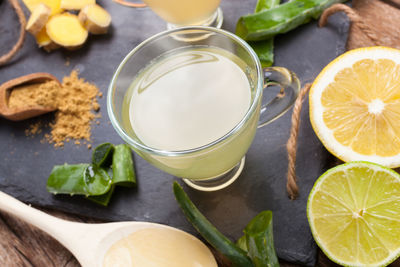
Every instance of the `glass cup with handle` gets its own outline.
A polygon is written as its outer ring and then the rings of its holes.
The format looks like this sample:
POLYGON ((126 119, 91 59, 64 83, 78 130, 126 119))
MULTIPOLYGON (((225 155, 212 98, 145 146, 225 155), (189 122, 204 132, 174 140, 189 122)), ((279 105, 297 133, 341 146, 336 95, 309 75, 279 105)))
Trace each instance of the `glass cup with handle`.
POLYGON ((187 26, 207 26, 221 28, 223 20, 223 14, 221 9, 219 6, 221 0, 143 0, 144 3, 130 3, 129 6, 139 8, 148 6, 160 17, 167 22, 167 28, 170 29, 187 26))
POLYGON ((240 174, 243 168, 245 155, 254 138, 256 130, 281 116, 291 107, 298 95, 300 87, 299 81, 295 74, 283 67, 271 67, 263 70, 256 54, 247 43, 232 33, 212 27, 187 27, 165 31, 149 38, 132 50, 121 63, 115 73, 109 86, 107 100, 108 113, 113 126, 117 132, 132 148, 135 152, 156 167, 175 176, 183 178, 188 185, 199 190, 212 191, 221 189, 232 183, 240 174), (262 100, 263 90, 271 85, 279 85, 282 91, 267 104, 263 105, 262 100))

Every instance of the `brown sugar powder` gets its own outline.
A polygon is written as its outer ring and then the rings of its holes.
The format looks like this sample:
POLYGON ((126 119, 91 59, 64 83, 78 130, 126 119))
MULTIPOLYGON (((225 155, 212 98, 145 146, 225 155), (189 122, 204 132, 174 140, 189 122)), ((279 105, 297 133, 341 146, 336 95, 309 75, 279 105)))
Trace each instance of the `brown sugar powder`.
MULTIPOLYGON (((80 144, 79 139, 84 139, 90 142, 91 134, 91 121, 101 116, 92 112, 98 112, 100 108, 96 98, 99 94, 99 90, 94 84, 87 82, 82 78, 78 78, 78 73, 75 69, 70 75, 63 78, 61 88, 57 82, 51 81, 39 84, 30 85, 14 89, 11 92, 8 103, 9 107, 16 107, 30 105, 39 105, 49 107, 56 107, 57 109, 54 122, 50 123, 51 133, 45 135, 46 139, 57 147, 62 147, 67 140, 73 139, 77 140, 76 144, 80 144)), ((38 132, 34 126, 35 130, 29 133, 38 132)))
POLYGON ((54 81, 50 81, 45 83, 38 83, 20 86, 12 89, 10 96, 8 100, 8 106, 11 108, 29 107, 38 105, 48 107, 56 107, 56 100, 57 94, 60 89, 60 87, 58 83, 54 81))
POLYGON ((36 122, 38 123, 31 124, 28 129, 25 130, 25 135, 28 136, 33 136, 37 134, 40 134, 42 131, 42 123, 40 122, 36 122))
POLYGON ((57 146, 63 146, 65 138, 76 139, 85 139, 90 141, 91 133, 91 121, 97 117, 92 111, 99 111, 100 107, 97 101, 96 97, 99 91, 95 85, 85 81, 83 78, 78 78, 78 71, 72 71, 70 76, 64 77, 62 83, 62 87, 57 96, 57 105, 58 110, 55 115, 55 122, 50 124, 51 130, 51 136, 48 138, 57 146))

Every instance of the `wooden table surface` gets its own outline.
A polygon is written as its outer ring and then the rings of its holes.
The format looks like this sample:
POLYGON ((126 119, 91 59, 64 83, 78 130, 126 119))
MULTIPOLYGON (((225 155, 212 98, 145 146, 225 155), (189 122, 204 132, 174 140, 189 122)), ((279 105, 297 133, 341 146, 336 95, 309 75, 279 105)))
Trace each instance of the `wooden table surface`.
MULTIPOLYGON (((57 267, 75 267, 80 265, 71 253, 55 240, 45 233, 14 217, 0 211, 0 266, 3 267, 57 267)), ((56 211, 48 210, 43 210, 52 215, 65 219, 82 222, 94 223, 96 221, 56 211)), ((319 250, 317 266, 324 267, 330 267, 339 266, 332 262, 319 250)), ((220 266, 225 267, 230 265, 221 259, 219 255, 215 255, 220 266)), ((285 262, 281 262, 281 267, 296 267, 299 265, 290 264, 285 262)), ((389 266, 393 267, 400 267, 400 259, 389 266)))
MULTIPOLYGON (((0 266, 3 267, 58 267, 75 267, 80 265, 72 254, 54 239, 45 233, 38 229, 4 212, 0 212, 0 266)), ((40 209, 54 216, 73 221, 92 223, 100 222, 92 219, 84 218, 69 214, 63 213, 59 211, 40 209)), ((330 261, 320 250, 319 252, 317 266, 324 267, 331 267, 340 266, 330 261)), ((230 266, 222 257, 213 251, 217 259, 219 266, 224 267, 230 266)), ((285 262, 281 262, 281 267, 299 267, 299 265, 292 264, 285 262)), ((392 263, 391 267, 400 267, 400 259, 392 263)))
MULTIPOLYGON (((26 266, 43 267, 59 266, 66 267, 75 267, 80 265, 71 253, 50 236, 38 229, 4 212, 0 212, 0 267, 22 267, 26 266)), ((94 223, 96 221, 52 210, 42 210, 52 215, 65 219, 82 222, 94 223)), ((320 252, 319 262, 318 266, 330 267, 331 266, 338 266, 331 262, 320 252)), ((224 267, 230 265, 218 255, 215 255, 220 266, 224 267)), ((281 266, 286 267, 293 267, 298 266, 283 262, 282 261, 281 266)))

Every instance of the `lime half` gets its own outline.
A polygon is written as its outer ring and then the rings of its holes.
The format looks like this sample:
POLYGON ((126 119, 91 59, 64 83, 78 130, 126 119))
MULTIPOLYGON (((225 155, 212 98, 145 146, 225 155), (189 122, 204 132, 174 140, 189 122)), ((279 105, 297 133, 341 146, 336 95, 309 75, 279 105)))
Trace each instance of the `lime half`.
POLYGON ((329 258, 339 264, 349 266, 386 266, 399 256, 400 252, 400 175, 388 168, 370 162, 351 162, 330 169, 317 180, 309 196, 307 208, 307 215, 311 230, 315 240, 319 246, 329 258))

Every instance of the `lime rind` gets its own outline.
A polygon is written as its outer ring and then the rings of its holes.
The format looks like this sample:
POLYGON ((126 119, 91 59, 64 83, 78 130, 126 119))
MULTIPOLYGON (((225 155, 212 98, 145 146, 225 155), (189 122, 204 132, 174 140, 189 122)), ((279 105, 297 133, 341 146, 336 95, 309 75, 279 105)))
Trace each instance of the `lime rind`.
POLYGON ((316 181, 309 195, 307 203, 307 217, 313 237, 317 244, 327 257, 334 262, 343 266, 352 266, 356 267, 361 266, 386 266, 396 260, 400 255, 400 247, 390 252, 390 253, 385 259, 380 262, 372 264, 364 264, 356 262, 348 262, 340 260, 327 249, 325 247, 322 241, 319 237, 316 231, 314 224, 314 218, 312 212, 312 202, 313 198, 320 188, 323 182, 334 173, 338 171, 342 171, 354 167, 365 167, 371 169, 375 171, 381 171, 385 172, 389 174, 400 182, 400 175, 396 172, 389 168, 376 163, 365 161, 354 161, 339 165, 328 170, 319 177, 316 181))
POLYGON ((365 59, 390 59, 400 65, 400 50, 392 48, 379 46, 375 46, 373 47, 368 47, 351 50, 341 55, 329 63, 320 73, 314 81, 309 93, 309 114, 312 127, 318 138, 329 152, 345 162, 354 161, 363 161, 374 162, 388 167, 395 168, 400 166, 400 154, 393 156, 364 155, 354 151, 350 148, 337 141, 332 130, 327 127, 323 121, 322 114, 324 109, 321 103, 321 97, 322 93, 327 86, 334 81, 336 74, 346 66, 350 66, 360 60, 365 59))

